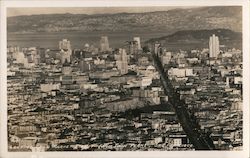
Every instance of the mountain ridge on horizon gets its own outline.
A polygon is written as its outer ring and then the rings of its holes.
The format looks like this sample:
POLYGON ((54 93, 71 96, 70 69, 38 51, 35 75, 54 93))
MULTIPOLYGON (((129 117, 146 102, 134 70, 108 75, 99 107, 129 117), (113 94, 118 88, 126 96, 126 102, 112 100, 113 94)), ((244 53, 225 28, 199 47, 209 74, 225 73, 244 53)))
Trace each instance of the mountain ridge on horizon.
MULTIPOLYGON (((166 10, 152 11, 136 12, 128 12, 124 11, 120 12, 109 13, 105 12, 107 13, 75 13, 71 12, 73 13, 68 12, 62 13, 48 13, 40 14, 42 13, 38 14, 28 14, 14 15, 8 16, 7 14, 7 18, 26 17, 24 16, 39 16, 46 15, 44 16, 49 15, 47 16, 54 15, 84 15, 88 16, 103 15, 108 15, 125 14, 144 14, 146 13, 167 12, 171 10, 171 11, 176 10, 190 9, 194 8, 192 9, 199 8, 206 8, 206 6, 202 6, 200 7, 181 8, 175 8, 166 10)), ((112 6, 111 8, 113 8, 112 6)))
POLYGON ((159 43, 167 47, 172 47, 172 45, 182 46, 189 49, 202 48, 206 46, 208 46, 209 41, 209 37, 213 34, 214 34, 219 37, 220 45, 224 45, 229 48, 235 48, 242 49, 242 34, 241 32, 237 32, 227 29, 213 29, 209 30, 205 29, 206 30, 186 30, 178 31, 172 34, 156 38, 152 38, 146 41, 145 42, 146 45, 149 44, 159 43))
POLYGON ((141 13, 128 13, 104 14, 95 14, 91 15, 85 14, 73 14, 69 13, 61 14, 47 14, 7 17, 7 31, 13 33, 24 33, 47 32, 58 32, 67 31, 65 32, 80 31, 93 32, 97 31, 118 32, 135 31, 141 32, 145 31, 158 32, 160 31, 170 33, 182 30, 192 30, 213 29, 220 28, 229 29, 238 32, 242 32, 242 8, 235 6, 219 6, 214 7, 204 7, 184 9, 175 9, 164 11, 157 11, 141 13))

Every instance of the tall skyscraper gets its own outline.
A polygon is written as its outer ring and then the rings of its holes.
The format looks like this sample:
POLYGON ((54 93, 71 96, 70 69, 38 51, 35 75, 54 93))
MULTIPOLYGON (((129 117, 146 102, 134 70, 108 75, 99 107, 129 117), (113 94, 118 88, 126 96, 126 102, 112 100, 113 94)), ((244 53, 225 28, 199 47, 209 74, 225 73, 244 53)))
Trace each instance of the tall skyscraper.
POLYGON ((71 57, 72 53, 70 41, 66 39, 61 40, 63 41, 59 41, 59 49, 61 50, 60 54, 61 58, 61 62, 62 64, 65 63, 66 59, 68 62, 71 62, 71 57))
POLYGON ((159 56, 160 54, 160 48, 161 44, 159 43, 155 43, 154 46, 154 53, 159 56))
POLYGON ((41 63, 45 63, 46 59, 46 52, 45 48, 39 48, 38 50, 38 54, 40 57, 40 61, 41 63))
POLYGON ((108 37, 106 36, 102 36, 100 42, 100 49, 102 52, 107 51, 109 51, 110 48, 109 47, 108 37))
POLYGON ((61 40, 63 41, 59 41, 59 49, 70 50, 71 50, 71 45, 69 40, 65 39, 61 40))
POLYGON ((135 43, 137 42, 133 41, 128 41, 128 46, 129 54, 132 54, 130 55, 134 54, 133 55, 136 54, 137 50, 138 51, 135 46, 135 43))
POLYGON ((138 58, 139 50, 138 49, 137 42, 135 41, 127 41, 128 43, 128 53, 129 55, 133 55, 133 58, 137 60, 138 58))
POLYGON ((116 65, 121 74, 124 75, 122 74, 127 74, 128 72, 128 57, 125 49, 119 49, 119 51, 118 55, 115 56, 116 61, 116 65))
POLYGON ((162 54, 161 59, 163 65, 169 64, 169 62, 170 62, 172 57, 172 53, 170 52, 163 52, 163 56, 162 54))
POLYGON ((64 64, 67 60, 67 62, 71 62, 71 58, 72 52, 71 50, 67 50, 67 51, 62 50, 60 53, 61 59, 61 63, 64 64))
POLYGON ((141 49, 140 37, 135 37, 134 36, 133 41, 135 41, 137 46, 137 50, 141 50, 142 48, 141 49))
POLYGON ((215 36, 214 33, 211 37, 210 35, 209 44, 209 57, 212 58, 217 58, 220 51, 219 48, 219 40, 218 36, 215 36))

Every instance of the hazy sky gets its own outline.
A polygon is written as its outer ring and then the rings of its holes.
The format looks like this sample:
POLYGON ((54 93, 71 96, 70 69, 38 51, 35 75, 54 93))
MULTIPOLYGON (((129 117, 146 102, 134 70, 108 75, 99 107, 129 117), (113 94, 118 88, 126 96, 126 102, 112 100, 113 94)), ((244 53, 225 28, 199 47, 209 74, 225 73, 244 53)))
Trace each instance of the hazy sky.
POLYGON ((77 7, 71 8, 54 8, 50 7, 42 8, 8 8, 7 13, 7 15, 8 17, 13 16, 25 15, 44 14, 60 14, 64 13, 81 14, 95 14, 114 13, 126 12, 131 13, 149 12, 156 11, 164 11, 172 9, 181 8, 192 8, 190 7, 171 7, 167 6, 169 7, 90 7, 86 8, 82 7, 76 8, 77 7))

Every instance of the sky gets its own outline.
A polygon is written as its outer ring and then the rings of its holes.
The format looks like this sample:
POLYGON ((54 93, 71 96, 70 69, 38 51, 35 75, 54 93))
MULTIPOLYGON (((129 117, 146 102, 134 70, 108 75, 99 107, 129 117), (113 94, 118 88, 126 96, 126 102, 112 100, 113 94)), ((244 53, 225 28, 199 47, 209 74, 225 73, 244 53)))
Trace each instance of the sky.
POLYGON ((26 15, 45 14, 61 14, 65 13, 78 14, 104 14, 109 13, 111 14, 124 12, 131 13, 151 12, 156 11, 166 11, 171 9, 182 8, 192 8, 190 7, 172 7, 167 6, 163 7, 90 7, 86 8, 82 7, 76 8, 77 7, 71 8, 54 8, 50 7, 42 8, 33 8, 35 7, 29 8, 8 8, 7 11, 7 15, 8 17, 15 16, 26 15))

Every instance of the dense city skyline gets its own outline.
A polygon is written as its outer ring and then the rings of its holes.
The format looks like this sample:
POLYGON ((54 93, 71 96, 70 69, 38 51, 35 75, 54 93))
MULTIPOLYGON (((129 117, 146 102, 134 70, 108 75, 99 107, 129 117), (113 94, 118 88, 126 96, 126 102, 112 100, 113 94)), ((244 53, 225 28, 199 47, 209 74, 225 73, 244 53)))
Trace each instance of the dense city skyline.
POLYGON ((140 37, 135 37, 122 48, 111 48, 108 36, 101 36, 98 48, 86 44, 83 49, 75 49, 71 47, 71 42, 66 38, 58 42, 58 49, 53 50, 33 47, 28 48, 8 47, 8 87, 9 117, 10 121, 8 125, 9 133, 9 151, 75 151, 79 150, 86 151, 112 150, 116 151, 133 150, 242 150, 242 144, 242 53, 239 49, 225 49, 218 52, 219 46, 219 38, 214 34, 209 37, 209 45, 202 50, 195 49, 190 52, 183 50, 176 52, 169 52, 165 46, 155 42, 153 45, 141 48, 140 37), (136 110, 153 107, 150 112, 141 112, 136 115, 136 110), (59 119, 63 119, 64 127, 58 126, 59 119), (57 134, 52 140, 47 138, 50 134, 57 134), (32 119, 36 116, 35 124, 25 120, 32 119), (161 106, 166 110, 152 110, 161 106), (25 113, 19 112, 21 108, 27 109, 25 113), (19 98, 15 95, 21 90, 19 98), (234 129, 227 129, 235 124, 234 129), (17 120, 21 116, 25 119, 17 120), (125 137, 124 132, 130 134, 125 137), (49 125, 45 120, 52 122, 49 125), (202 99, 207 98, 209 102, 202 99), (25 97, 23 101, 20 97, 25 97), (226 123, 222 120, 226 119, 226 123))

